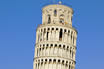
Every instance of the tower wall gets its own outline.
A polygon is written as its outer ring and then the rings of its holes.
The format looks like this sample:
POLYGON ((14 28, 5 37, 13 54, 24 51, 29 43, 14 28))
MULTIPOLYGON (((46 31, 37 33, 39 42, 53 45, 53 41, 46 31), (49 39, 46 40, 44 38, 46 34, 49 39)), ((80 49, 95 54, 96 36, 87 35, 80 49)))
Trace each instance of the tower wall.
POLYGON ((45 24, 51 24, 49 23, 54 24, 60 24, 58 23, 64 24, 68 24, 72 25, 72 16, 73 12, 72 8, 66 7, 68 6, 60 5, 47 5, 49 6, 45 6, 42 10, 42 19, 43 17, 42 21, 43 19, 42 23, 45 24), (49 20, 50 17, 50 22, 49 20), (62 21, 64 22, 61 22, 62 21))
POLYGON ((42 11, 43 11, 42 16, 43 19, 42 20, 43 23, 37 28, 36 35, 36 43, 35 47, 34 64, 34 68, 32 69, 75 69, 75 65, 76 61, 75 63, 76 46, 77 32, 72 26, 72 13, 73 13, 72 9, 66 6, 62 5, 49 5, 45 7, 44 7, 42 11), (61 18, 64 21, 60 21, 61 18))

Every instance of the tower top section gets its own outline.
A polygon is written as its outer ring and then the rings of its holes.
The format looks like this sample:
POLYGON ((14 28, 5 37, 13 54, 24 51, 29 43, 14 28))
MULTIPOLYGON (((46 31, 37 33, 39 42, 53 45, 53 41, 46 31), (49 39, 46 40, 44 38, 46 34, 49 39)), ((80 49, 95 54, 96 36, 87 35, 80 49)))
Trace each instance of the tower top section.
POLYGON ((72 26, 72 22, 73 10, 72 8, 65 5, 64 4, 63 6, 61 1, 57 4, 51 4, 43 7, 42 10, 42 16, 43 14, 42 18, 43 24, 57 24, 68 25, 72 26))
POLYGON ((59 9, 59 8, 70 12, 73 13, 73 9, 72 8, 65 5, 62 5, 62 3, 60 1, 59 4, 54 4, 48 5, 43 7, 42 10, 47 10, 48 8, 52 9, 51 8, 59 9))
POLYGON ((58 4, 50 4, 43 7, 42 10, 49 8, 59 8, 63 9, 63 8, 67 9, 71 12, 73 13, 73 9, 70 7, 66 5, 63 5, 61 1, 59 1, 58 4))

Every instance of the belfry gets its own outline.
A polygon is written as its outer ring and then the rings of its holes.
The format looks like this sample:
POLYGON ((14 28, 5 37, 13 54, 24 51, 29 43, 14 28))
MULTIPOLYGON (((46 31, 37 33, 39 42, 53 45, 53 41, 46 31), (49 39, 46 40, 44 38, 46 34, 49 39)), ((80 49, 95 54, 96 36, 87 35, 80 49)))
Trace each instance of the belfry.
POLYGON ((33 65, 33 69, 75 69, 76 60, 75 62, 76 47, 77 33, 76 28, 72 27, 72 23, 73 9, 68 6, 60 4, 62 3, 60 1, 59 4, 54 4, 48 5, 44 7, 43 6, 42 13, 42 24, 38 26, 37 30, 36 31, 36 37, 35 52, 33 65))

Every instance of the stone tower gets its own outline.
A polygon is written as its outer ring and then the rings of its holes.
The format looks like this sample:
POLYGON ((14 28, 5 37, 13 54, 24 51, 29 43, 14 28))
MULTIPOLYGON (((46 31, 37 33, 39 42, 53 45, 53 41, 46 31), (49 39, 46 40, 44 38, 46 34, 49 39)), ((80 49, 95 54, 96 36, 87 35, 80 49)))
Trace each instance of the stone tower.
POLYGON ((42 24, 37 28, 36 35, 36 40, 35 51, 34 60, 33 69, 75 69, 75 65, 76 63, 75 59, 76 49, 76 45, 77 33, 76 29, 72 27, 72 23, 73 9, 67 6, 63 5, 60 3, 58 4, 54 4, 43 7, 42 12, 42 24))

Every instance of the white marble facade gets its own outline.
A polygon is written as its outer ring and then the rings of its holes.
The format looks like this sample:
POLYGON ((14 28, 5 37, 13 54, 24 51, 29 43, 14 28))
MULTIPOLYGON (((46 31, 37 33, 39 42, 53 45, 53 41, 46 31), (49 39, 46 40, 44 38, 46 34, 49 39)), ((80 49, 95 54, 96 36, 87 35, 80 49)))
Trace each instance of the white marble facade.
POLYGON ((33 69, 75 69, 75 63, 76 65, 75 59, 76 49, 76 45, 77 33, 76 29, 72 27, 72 18, 73 12, 72 8, 69 7, 64 5, 58 4, 52 4, 54 5, 49 5, 44 7, 42 10, 42 23, 37 29, 36 34, 36 38, 35 51, 34 60, 33 69))

